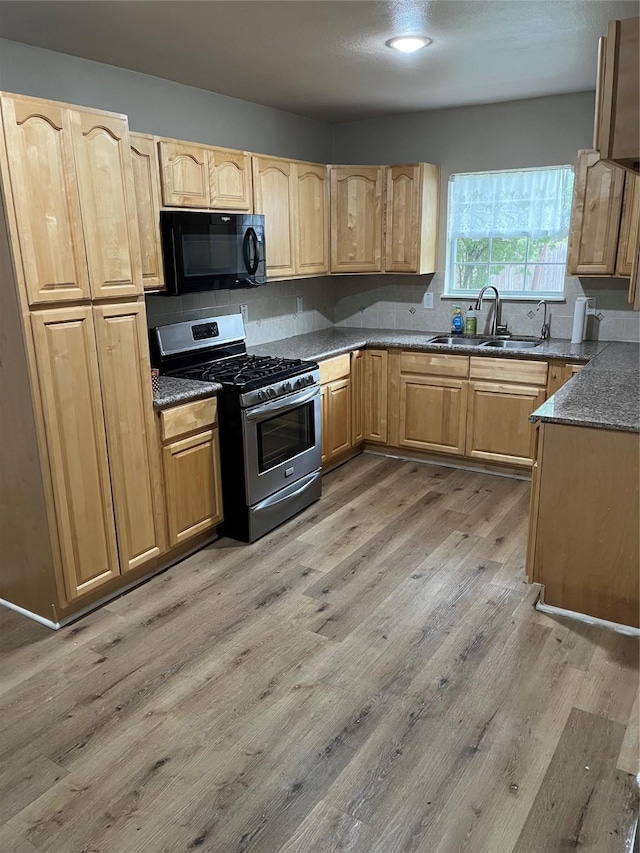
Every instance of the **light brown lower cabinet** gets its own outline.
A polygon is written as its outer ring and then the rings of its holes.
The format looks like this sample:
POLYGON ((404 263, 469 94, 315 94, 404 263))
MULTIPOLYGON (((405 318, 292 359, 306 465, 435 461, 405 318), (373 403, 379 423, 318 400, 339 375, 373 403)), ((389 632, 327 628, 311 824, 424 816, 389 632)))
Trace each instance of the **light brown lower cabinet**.
POLYGON ((466 456, 505 464, 531 466, 535 455, 535 430, 529 422, 529 417, 544 401, 547 391, 539 387, 484 381, 470 381, 469 386, 469 397, 467 417, 466 456))
POLYGON ((399 422, 398 445, 419 450, 444 452, 457 455, 465 455, 465 429, 468 389, 468 381, 443 377, 401 374, 399 381, 399 422))
POLYGON ((634 627, 639 627, 640 604, 638 571, 640 534, 639 519, 640 444, 637 433, 546 423, 539 426, 541 434, 533 477, 527 560, 527 573, 530 581, 544 585, 544 600, 546 604, 634 627))
POLYGON ((350 449, 352 445, 351 436, 351 382, 350 377, 336 380, 325 385, 321 388, 323 425, 322 440, 322 459, 323 465, 327 465, 350 449))
POLYGON ((386 443, 388 434, 388 354, 386 350, 366 349, 364 355, 364 431, 365 439, 373 442, 386 443))
POLYGON ((364 351, 359 350, 351 352, 350 363, 351 391, 352 400, 351 413, 352 434, 351 438, 353 447, 364 442, 364 399, 363 395, 364 389, 364 351))
POLYGON ((222 505, 218 427, 214 427, 175 441, 164 446, 162 450, 169 539, 170 546, 177 546, 194 537, 216 527, 222 520, 222 505))
POLYGON ((154 427, 144 305, 137 301, 119 304, 67 307, 32 313, 31 318, 50 464, 57 528, 66 595, 69 602, 127 571, 135 569, 160 555, 164 541, 159 489, 159 467, 154 427))
POLYGON ((31 319, 52 485, 55 516, 65 590, 68 600, 72 600, 116 577, 120 573, 111 486, 92 307, 86 305, 33 312, 31 319))

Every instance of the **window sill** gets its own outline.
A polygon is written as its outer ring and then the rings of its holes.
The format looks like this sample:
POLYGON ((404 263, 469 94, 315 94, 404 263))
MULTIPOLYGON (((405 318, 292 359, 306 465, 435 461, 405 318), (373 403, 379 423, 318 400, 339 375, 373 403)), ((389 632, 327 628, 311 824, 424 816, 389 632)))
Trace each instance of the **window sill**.
MULTIPOLYGON (((500 294, 500 302, 530 302, 537 303, 542 300, 548 303, 566 303, 566 297, 562 294, 546 295, 542 293, 533 295, 508 295, 500 294)), ((450 300, 460 302, 468 301, 472 302, 477 300, 479 293, 469 291, 468 293, 452 294, 440 294, 440 300, 450 300)), ((490 295, 486 294, 483 298, 483 302, 486 301, 492 302, 495 298, 493 294, 490 295)))

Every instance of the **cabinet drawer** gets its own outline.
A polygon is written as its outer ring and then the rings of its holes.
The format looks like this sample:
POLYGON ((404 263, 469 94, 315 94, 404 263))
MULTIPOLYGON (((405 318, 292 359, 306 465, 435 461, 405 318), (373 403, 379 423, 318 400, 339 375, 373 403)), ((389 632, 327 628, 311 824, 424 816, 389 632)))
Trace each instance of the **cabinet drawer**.
POLYGON ((345 353, 340 355, 324 360, 319 363, 320 375, 320 383, 325 384, 332 381, 350 376, 350 353, 345 353))
POLYGON ((401 372, 405 372, 464 378, 468 377, 469 371, 469 357, 465 356, 436 353, 424 353, 403 351, 400 360, 400 366, 401 372))
POLYGON ((160 411, 161 432, 163 444, 178 437, 212 425, 217 422, 217 398, 207 398, 160 411))
POLYGON ((527 361, 519 359, 483 357, 470 357, 470 378, 492 380, 500 382, 520 383, 546 386, 547 378, 547 361, 527 361))

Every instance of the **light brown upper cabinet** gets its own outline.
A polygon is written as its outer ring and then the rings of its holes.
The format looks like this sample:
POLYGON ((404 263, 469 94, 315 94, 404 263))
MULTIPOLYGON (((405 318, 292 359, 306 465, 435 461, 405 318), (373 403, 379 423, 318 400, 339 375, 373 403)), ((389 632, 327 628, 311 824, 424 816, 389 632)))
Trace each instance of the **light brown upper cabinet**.
POLYGON ((159 144, 162 196, 164 206, 209 208, 211 202, 208 163, 206 147, 179 141, 161 140, 159 144))
POLYGON ((250 156, 247 152, 201 145, 177 140, 160 139, 159 150, 163 206, 192 207, 202 209, 236 210, 250 212, 252 208, 252 193, 250 156))
POLYGON ((606 38, 601 39, 599 54, 594 145, 603 159, 637 173, 640 171, 640 17, 610 21, 606 38))
POLYGON ((296 275, 296 202, 294 168, 291 162, 283 159, 253 156, 252 161, 253 166, 254 212, 265 215, 265 247, 267 262, 267 274, 270 279, 285 278, 296 275))
MULTIPOLYGON (((293 162, 296 209, 295 214, 296 236, 296 271, 299 276, 324 275, 329 273, 329 191, 328 170, 326 166, 311 163, 293 162)), ((270 253, 267 247, 267 259, 270 260, 270 253)))
POLYGON ((160 196, 159 173, 156 144, 152 135, 130 133, 130 138, 138 230, 140 242, 143 286, 145 290, 156 290, 164 288, 164 276, 159 227, 160 196))
POLYGON ((384 271, 389 272, 421 274, 435 272, 437 268, 437 252, 440 170, 438 166, 423 163, 419 164, 387 166, 386 170, 385 231, 385 248, 384 271))
POLYGON ((631 277, 634 256, 637 250, 638 228, 640 217, 640 176, 627 172, 625 182, 623 201, 621 224, 618 245, 616 269, 616 275, 622 277, 631 277))
POLYGON ((590 150, 578 151, 578 160, 576 168, 567 260, 567 270, 569 275, 590 276, 613 276, 616 272, 623 197, 625 182, 625 171, 601 160, 598 152, 590 150))
POLYGON ((130 144, 127 120, 125 116, 85 110, 72 110, 71 122, 91 291, 93 299, 132 296, 142 293, 142 276, 138 228, 130 144))
POLYGON ((252 211, 252 189, 251 158, 248 152, 217 148, 208 148, 207 153, 210 185, 211 207, 226 210, 236 210, 248 212, 252 211))
POLYGON ((382 271, 383 198, 384 180, 384 167, 332 166, 330 171, 331 193, 331 273, 361 273, 382 271))
POLYGON ((71 131, 71 111, 58 104, 44 100, 2 96, 1 104, 8 163, 17 227, 16 242, 19 248, 29 304, 89 299, 90 291, 71 131))

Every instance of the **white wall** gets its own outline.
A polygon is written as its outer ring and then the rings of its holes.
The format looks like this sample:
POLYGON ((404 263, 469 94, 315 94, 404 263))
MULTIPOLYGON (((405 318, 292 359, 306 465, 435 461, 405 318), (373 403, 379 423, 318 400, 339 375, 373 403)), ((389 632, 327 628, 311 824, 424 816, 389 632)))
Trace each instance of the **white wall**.
MULTIPOLYGON (((450 300, 443 300, 448 178, 453 172, 482 171, 575 163, 577 149, 592 147, 594 100, 593 92, 573 94, 419 113, 334 125, 333 162, 377 164, 426 161, 439 164, 442 171, 439 244, 439 267, 435 276, 372 276, 343 278, 337 293, 335 320, 341 325, 379 326, 425 330, 446 330, 454 307, 450 300), (434 310, 422 309, 422 296, 427 289, 434 293, 434 310)), ((639 315, 631 311, 627 301, 628 279, 580 279, 568 277, 565 286, 566 303, 552 305, 552 335, 560 337, 570 336, 575 299, 578 295, 596 296, 598 309, 606 316, 602 322, 589 319, 588 336, 606 340, 638 340, 640 331, 639 315)), ((531 320, 527 315, 533 305, 514 301, 503 305, 503 316, 514 333, 537 334, 540 326, 539 316, 531 320)))

